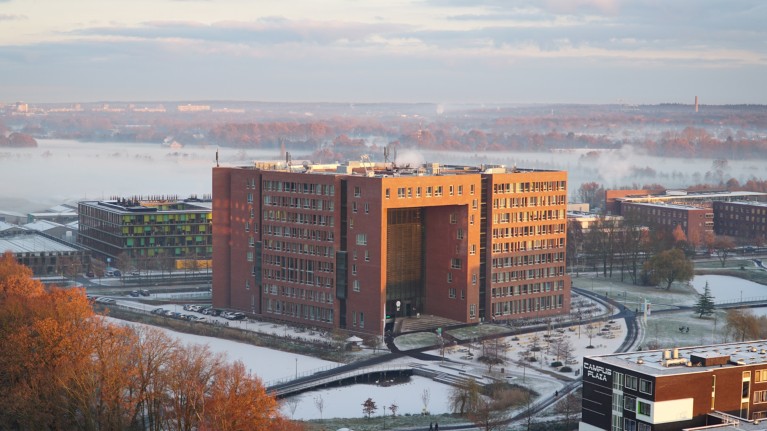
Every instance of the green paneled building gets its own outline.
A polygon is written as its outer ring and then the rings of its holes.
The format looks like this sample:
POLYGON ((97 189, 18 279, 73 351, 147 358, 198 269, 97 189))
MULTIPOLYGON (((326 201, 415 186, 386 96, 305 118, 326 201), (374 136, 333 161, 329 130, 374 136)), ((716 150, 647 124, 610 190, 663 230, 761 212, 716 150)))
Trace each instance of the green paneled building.
POLYGON ((212 205, 210 199, 192 198, 187 199, 161 198, 147 199, 135 198, 125 199, 121 198, 105 201, 84 201, 78 203, 79 223, 79 243, 93 251, 93 255, 117 266, 140 269, 157 268, 162 266, 178 268, 189 264, 180 262, 195 262, 206 266, 212 255, 212 205))

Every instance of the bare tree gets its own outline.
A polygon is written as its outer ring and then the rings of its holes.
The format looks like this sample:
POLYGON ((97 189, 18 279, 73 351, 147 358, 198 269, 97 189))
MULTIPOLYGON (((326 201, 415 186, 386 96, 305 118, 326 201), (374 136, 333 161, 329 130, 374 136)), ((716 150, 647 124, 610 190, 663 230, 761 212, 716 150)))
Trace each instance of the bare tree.
POLYGON ((555 405, 555 411, 564 416, 565 429, 571 429, 574 423, 577 423, 579 414, 581 410, 581 404, 582 400, 580 391, 568 393, 555 405))
POLYGON ((429 412, 428 407, 430 400, 431 393, 429 388, 424 388, 421 394, 421 398, 423 406, 423 410, 424 414, 429 412))
POLYGON ((314 404, 320 414, 320 420, 322 420, 322 418, 324 407, 324 401, 323 396, 319 395, 314 398, 314 404))
POLYGON ((294 416, 296 410, 299 403, 299 401, 297 397, 290 397, 282 400, 282 402, 288 409, 291 415, 291 419, 295 417, 294 416))

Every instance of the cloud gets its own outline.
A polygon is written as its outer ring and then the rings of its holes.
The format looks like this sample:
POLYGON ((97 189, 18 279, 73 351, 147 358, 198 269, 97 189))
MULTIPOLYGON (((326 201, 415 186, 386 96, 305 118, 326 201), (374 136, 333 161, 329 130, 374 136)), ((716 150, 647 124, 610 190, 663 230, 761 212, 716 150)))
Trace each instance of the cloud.
MULTIPOLYGON (((4 14, 0 14, 0 22, 3 21, 15 21, 26 20, 29 18, 25 15, 18 15, 4 14)), ((4 0, 0 0, 1 3, 4 0)))

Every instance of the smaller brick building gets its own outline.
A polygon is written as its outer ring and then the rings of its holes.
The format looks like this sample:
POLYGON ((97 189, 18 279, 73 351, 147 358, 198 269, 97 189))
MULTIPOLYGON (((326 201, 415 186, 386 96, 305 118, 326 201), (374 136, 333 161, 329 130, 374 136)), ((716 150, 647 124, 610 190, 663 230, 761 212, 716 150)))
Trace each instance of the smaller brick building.
POLYGON ((608 430, 643 431, 659 430, 666 431, 721 424, 723 416, 730 415, 752 421, 767 418, 767 340, 754 341, 663 350, 643 351, 588 357, 583 360, 583 387, 582 420, 579 426, 580 431, 608 430))

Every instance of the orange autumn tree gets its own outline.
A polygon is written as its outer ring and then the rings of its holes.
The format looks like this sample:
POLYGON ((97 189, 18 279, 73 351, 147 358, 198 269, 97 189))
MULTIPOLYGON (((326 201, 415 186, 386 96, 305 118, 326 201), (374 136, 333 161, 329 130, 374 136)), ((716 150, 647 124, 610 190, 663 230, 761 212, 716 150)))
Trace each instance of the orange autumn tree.
POLYGON ((228 364, 222 355, 212 353, 207 347, 181 345, 159 329, 143 326, 126 326, 113 323, 94 313, 82 289, 47 289, 31 277, 31 272, 6 253, 0 260, 0 386, 0 429, 32 430, 45 429, 89 430, 105 429, 182 430, 234 430, 267 429, 281 431, 301 431, 302 424, 286 420, 279 412, 274 398, 268 395, 258 379, 245 373, 242 363, 228 364))

